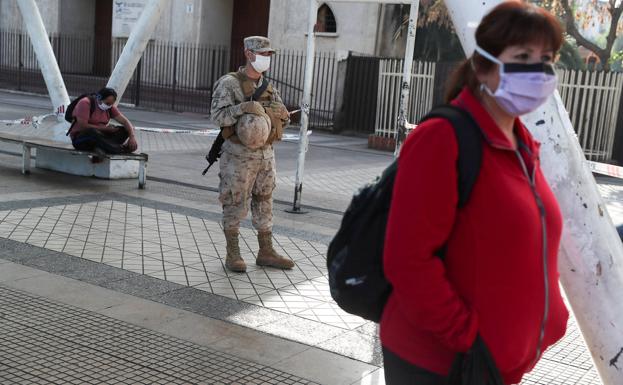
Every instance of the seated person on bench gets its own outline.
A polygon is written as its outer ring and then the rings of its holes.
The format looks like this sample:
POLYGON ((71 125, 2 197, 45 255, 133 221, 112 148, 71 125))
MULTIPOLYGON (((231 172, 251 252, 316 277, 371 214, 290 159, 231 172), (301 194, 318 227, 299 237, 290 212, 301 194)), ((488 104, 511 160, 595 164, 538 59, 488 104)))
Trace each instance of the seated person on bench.
POLYGON ((74 119, 69 132, 74 148, 81 151, 93 151, 101 153, 117 154, 132 153, 138 149, 134 128, 127 118, 122 114, 114 104, 117 98, 117 92, 110 88, 104 88, 95 94, 82 97, 75 106, 72 115, 74 119), (113 118, 124 126, 109 125, 109 121, 113 118))

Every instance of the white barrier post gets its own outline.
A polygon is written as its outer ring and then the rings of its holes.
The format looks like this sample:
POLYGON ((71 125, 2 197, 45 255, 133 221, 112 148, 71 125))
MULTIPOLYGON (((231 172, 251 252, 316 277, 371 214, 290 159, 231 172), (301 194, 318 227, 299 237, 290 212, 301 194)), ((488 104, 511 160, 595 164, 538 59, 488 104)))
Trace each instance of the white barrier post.
POLYGON ((117 103, 120 101, 124 93, 136 67, 157 25, 167 0, 151 0, 142 12, 137 23, 131 32, 127 42, 108 82, 107 87, 115 89, 118 95, 117 99, 117 103))
POLYGON ((309 124, 309 118, 313 75, 315 60, 314 61, 315 51, 315 33, 314 28, 316 23, 317 11, 317 0, 309 0, 308 29, 306 57, 306 61, 304 79, 304 86, 303 97, 301 105, 301 120, 298 157, 295 184, 294 200, 292 209, 287 211, 291 213, 302 213, 301 206, 305 157, 308 147, 308 137, 307 133, 309 124))
MULTIPOLYGON (((614 228, 559 94, 556 92, 540 109, 521 118, 541 144, 541 160, 543 171, 558 200, 564 216, 564 227, 559 257, 559 269, 564 289, 604 385, 618 385, 623 383, 623 285, 623 245, 614 228)), ((462 0, 445 0, 465 51, 469 56, 473 51, 475 44, 474 31, 483 15, 501 1, 480 1, 476 4, 462 0)))
MULTIPOLYGON (((18 0, 18 5, 24 22, 35 52, 55 113, 59 122, 64 122, 64 114, 66 106, 70 103, 69 97, 58 65, 44 25, 42 18, 35 0, 18 0)), ((57 124, 54 128, 54 139, 58 141, 66 141, 65 134, 69 124, 57 124)))
POLYGON ((404 142, 407 132, 407 117, 409 101, 412 68, 415 44, 419 5, 419 0, 413 0, 411 4, 409 18, 407 40, 404 58, 403 69, 403 77, 401 87, 399 110, 399 114, 397 122, 398 126, 396 132, 396 143, 394 156, 398 157, 402 143, 404 142))
MULTIPOLYGON (((292 213, 302 214, 301 203, 303 184, 303 178, 305 158, 308 147, 309 140, 307 135, 309 123, 309 117, 314 66, 315 44, 315 35, 314 28, 316 23, 318 2, 315 0, 309 0, 307 43, 306 61, 303 94, 303 99, 301 105, 301 123, 299 139, 299 151, 297 159, 297 170, 296 175, 293 208, 285 211, 292 213)), ((419 0, 336 0, 332 2, 347 3, 364 3, 387 4, 412 4, 409 27, 409 35, 407 41, 407 50, 405 54, 406 59, 410 54, 410 59, 405 61, 405 65, 409 65, 409 75, 412 63, 416 24, 413 24, 413 30, 411 21, 417 22, 417 13, 419 5, 419 0)), ((408 86, 406 92, 401 94, 401 99, 404 94, 405 104, 408 100, 408 86)), ((404 127, 406 133, 406 113, 405 111, 404 127)), ((410 82, 410 75, 406 80, 410 82)), ((406 104, 402 110, 406 111, 406 104)))

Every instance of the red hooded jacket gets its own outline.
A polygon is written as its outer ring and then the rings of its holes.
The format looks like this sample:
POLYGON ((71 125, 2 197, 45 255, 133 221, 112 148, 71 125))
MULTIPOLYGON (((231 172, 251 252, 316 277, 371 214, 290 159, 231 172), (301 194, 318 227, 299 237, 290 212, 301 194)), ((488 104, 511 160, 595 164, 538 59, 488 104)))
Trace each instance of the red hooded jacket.
POLYGON ((479 333, 490 350, 506 384, 519 383, 523 375, 532 369, 545 349, 564 336, 568 314, 559 290, 557 260, 562 223, 559 206, 539 167, 539 145, 518 118, 514 124, 519 150, 513 150, 510 142, 471 92, 466 89, 452 103, 469 111, 481 128, 483 135, 482 166, 466 207, 458 209, 457 168, 458 147, 452 126, 444 119, 432 119, 420 124, 407 139, 401 153, 387 229, 384 258, 385 274, 394 287, 381 320, 381 337, 383 346, 412 364, 442 375, 447 375, 456 353, 468 350, 479 333), (444 262, 433 254, 445 244, 447 248, 444 262))

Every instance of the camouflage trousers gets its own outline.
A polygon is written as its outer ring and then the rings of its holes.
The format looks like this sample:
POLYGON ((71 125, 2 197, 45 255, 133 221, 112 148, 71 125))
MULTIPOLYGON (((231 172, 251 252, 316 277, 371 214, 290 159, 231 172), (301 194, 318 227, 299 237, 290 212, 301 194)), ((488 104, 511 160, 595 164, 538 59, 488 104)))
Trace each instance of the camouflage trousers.
POLYGON ((272 149, 258 152, 264 156, 249 156, 258 155, 257 150, 247 154, 239 152, 235 153, 227 150, 227 146, 224 146, 225 150, 220 159, 220 184, 219 188, 220 194, 219 198, 223 208, 223 229, 228 230, 239 230, 240 222, 247 217, 250 201, 253 225, 257 231, 272 231, 273 221, 273 203, 272 194, 276 184, 276 174, 275 161, 272 149))

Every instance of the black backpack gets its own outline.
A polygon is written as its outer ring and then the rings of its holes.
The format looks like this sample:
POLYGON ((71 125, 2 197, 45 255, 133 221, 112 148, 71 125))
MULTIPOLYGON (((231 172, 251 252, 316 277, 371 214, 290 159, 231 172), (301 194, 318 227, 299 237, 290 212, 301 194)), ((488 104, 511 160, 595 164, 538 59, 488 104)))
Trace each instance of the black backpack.
MULTIPOLYGON (((65 120, 72 124, 66 135, 69 135, 74 124, 75 119, 73 115, 74 110, 79 101, 86 97, 90 98, 90 109, 89 116, 91 116, 95 110, 97 103, 95 96, 96 95, 92 93, 82 94, 73 100, 67 107, 65 114, 65 120)), ((111 114, 110 108, 107 112, 110 120, 111 114)))
POLYGON ((87 96, 90 100, 90 115, 92 115, 94 111, 96 106, 96 102, 94 94, 88 93, 90 94, 82 94, 73 100, 67 107, 65 114, 65 120, 70 123, 74 122, 73 112, 78 102, 87 96))
MULTIPOLYGON (((361 189, 353 198, 343 218, 340 228, 328 248, 327 263, 331 295, 338 305, 347 312, 375 322, 379 322, 386 302, 392 290, 391 284, 386 280, 383 271, 383 253, 386 228, 391 202, 393 187, 398 165, 395 160, 383 173, 377 181, 361 189)), ((469 113, 462 109, 451 105, 443 105, 432 110, 422 121, 434 118, 443 118, 450 122, 454 128, 459 148, 459 156, 457 161, 459 198, 458 206, 462 207, 467 203, 470 193, 479 173, 482 154, 482 134, 480 128, 469 113)), ((438 255, 443 258, 443 249, 438 255)))

